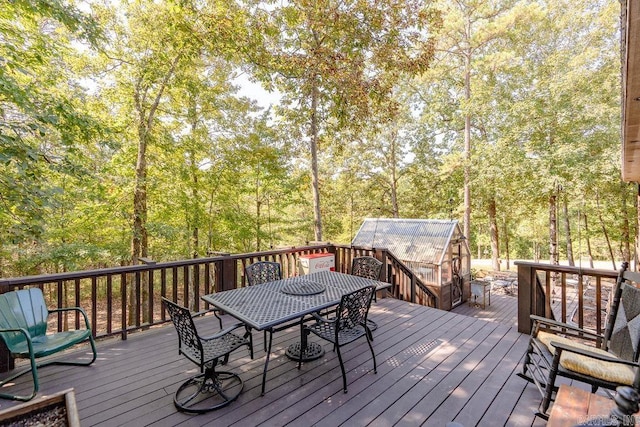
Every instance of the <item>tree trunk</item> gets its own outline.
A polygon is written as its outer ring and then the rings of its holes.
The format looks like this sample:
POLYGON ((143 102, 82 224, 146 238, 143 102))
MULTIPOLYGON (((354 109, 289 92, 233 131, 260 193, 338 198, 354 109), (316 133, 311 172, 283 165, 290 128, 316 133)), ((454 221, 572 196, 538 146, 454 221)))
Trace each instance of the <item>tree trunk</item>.
POLYGON ((559 263, 557 241, 557 197, 554 192, 549 198, 549 231, 550 253, 550 265, 558 265, 559 263))
POLYGON ((391 173, 391 192, 392 214, 393 218, 399 218, 399 212, 397 194, 397 161, 396 157, 397 137, 397 128, 395 128, 391 135, 392 139, 391 144, 391 157, 390 161, 391 173))
MULTIPOLYGON (((199 246, 199 227, 201 223, 199 191, 198 172, 199 172, 198 163, 196 157, 195 148, 191 147, 188 151, 189 167, 191 174, 192 183, 191 194, 191 203, 190 203, 192 210, 191 214, 193 219, 191 243, 194 257, 198 257, 200 249, 199 246)), ((191 137, 196 139, 197 128, 199 116, 197 110, 197 103, 195 95, 191 95, 192 102, 190 104, 190 109, 189 114, 191 122, 191 137)))
POLYGON ((490 230, 491 249, 492 265, 492 269, 495 271, 500 271, 500 264, 499 259, 500 255, 499 250, 499 236, 496 215, 496 205, 495 198, 492 198, 489 202, 488 211, 490 230))
POLYGON ((132 247, 132 264, 136 265, 140 257, 147 257, 147 233, 146 226, 147 204, 146 178, 147 174, 146 156, 147 142, 148 137, 144 127, 144 123, 139 123, 138 127, 139 133, 138 152, 135 173, 134 200, 134 213, 132 247))
MULTIPOLYGON (((550 265, 558 265, 559 263, 557 240, 557 197, 555 193, 551 193, 553 194, 549 198, 549 231, 550 253, 550 265)), ((558 280, 557 273, 553 272, 551 279, 554 290, 558 280)))
POLYGON ((598 215, 602 230, 609 252, 610 258, 612 262, 613 269, 616 270, 616 265, 614 253, 611 244, 606 228, 604 220, 601 212, 599 200, 599 195, 600 194, 596 193, 596 204, 598 215))
MULTIPOLYGON (((200 212, 199 205, 198 178, 198 167, 196 159, 195 150, 189 150, 189 165, 192 179, 191 198, 191 202, 186 205, 191 207, 190 215, 192 219, 191 242, 193 257, 198 259, 199 253, 199 226, 201 219, 199 213, 200 212)), ((199 297, 196 295, 193 275, 189 275, 189 283, 186 284, 189 290, 188 294, 189 296, 188 307, 195 312, 196 306, 196 299, 199 297)), ((197 120, 194 107, 193 112, 193 121, 191 127, 191 134, 196 135, 197 120)))
POLYGON ((566 239, 566 245, 568 264, 570 266, 575 266, 572 244, 572 240, 568 210, 568 205, 566 191, 563 194, 563 220, 566 239))
MULTIPOLYGON (((148 238, 146 225, 147 215, 147 171, 146 152, 150 141, 152 128, 156 112, 168 83, 175 71, 181 56, 180 52, 174 59, 162 80, 158 85, 158 92, 150 104, 146 102, 151 85, 147 86, 144 76, 140 77, 135 86, 133 95, 135 108, 138 115, 138 153, 136 165, 136 176, 134 192, 134 218, 132 244, 132 264, 136 265, 141 257, 148 258, 148 238)), ((141 306, 143 323, 150 321, 149 312, 149 292, 147 274, 141 274, 141 306)), ((129 324, 135 324, 136 304, 134 287, 129 292, 129 324)))
POLYGON ((589 236, 588 226, 587 221, 587 217, 586 213, 584 214, 583 215, 584 227, 584 231, 587 248, 587 254, 589 261, 590 268, 594 268, 594 265, 592 253, 589 236))
MULTIPOLYGON (((463 230, 465 238, 470 241, 471 215, 471 191, 470 187, 471 147, 471 118, 470 113, 466 110, 464 120, 464 176, 464 230, 463 230)), ((464 90, 465 94, 465 101, 468 109, 471 98, 471 53, 466 51, 465 58, 465 77, 464 75, 465 86, 464 90)))
MULTIPOLYGON (((136 166, 134 194, 134 200, 132 250, 132 265, 138 265, 140 258, 148 257, 148 239, 146 226, 147 210, 147 185, 146 180, 147 174, 146 153, 149 135, 144 117, 139 117, 138 130, 138 152, 136 166)), ((132 284, 129 294, 129 326, 136 323, 137 312, 136 289, 135 284, 132 284)), ((142 273, 141 278, 140 286, 142 305, 141 309, 143 318, 147 317, 147 311, 143 308, 146 300, 144 296, 148 294, 146 275, 142 273)))
POLYGON ((209 195, 210 196, 209 203, 207 225, 207 252, 209 253, 213 251, 213 219, 214 203, 215 189, 213 185, 209 195))
POLYGON ((322 241, 322 225, 320 203, 319 176, 318 165, 318 120, 317 113, 319 92, 318 94, 317 77, 314 76, 312 81, 311 104, 311 110, 310 139, 312 182, 313 201, 314 213, 314 225, 315 241, 322 241))
POLYGON ((509 271, 510 269, 510 260, 509 241, 509 237, 507 224, 507 220, 505 219, 503 223, 503 238, 505 249, 506 266, 506 270, 509 271))
POLYGON ((261 251, 261 229, 260 231, 261 225, 261 207, 260 192, 259 194, 260 188, 260 183, 259 179, 256 179, 255 197, 256 199, 256 251, 261 251))

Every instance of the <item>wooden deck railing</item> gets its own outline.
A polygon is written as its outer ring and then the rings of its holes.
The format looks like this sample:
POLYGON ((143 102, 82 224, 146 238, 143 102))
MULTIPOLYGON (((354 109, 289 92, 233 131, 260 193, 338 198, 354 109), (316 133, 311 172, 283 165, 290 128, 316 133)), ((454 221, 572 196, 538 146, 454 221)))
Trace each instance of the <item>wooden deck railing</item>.
MULTIPOLYGON (((168 321, 168 316, 161 307, 160 298, 164 296, 188 306, 195 312, 208 310, 200 297, 206 294, 246 286, 244 267, 258 260, 278 261, 282 266, 284 278, 300 274, 298 262, 300 256, 317 253, 333 253, 335 257, 337 271, 349 273, 353 257, 370 254, 384 262, 383 279, 392 283, 391 293, 394 297, 435 307, 436 298, 412 271, 386 250, 338 245, 328 243, 243 254, 224 254, 212 257, 157 263, 147 260, 141 265, 12 278, 0 279, 0 293, 22 288, 37 286, 42 289, 49 307, 82 306, 88 314, 94 334, 97 338, 118 335, 125 340, 128 333, 168 321)), ((80 317, 67 318, 58 316, 50 327, 59 331, 80 326, 80 317)), ((4 362, 0 360, 0 368, 4 362)))
POLYGON ((606 314, 611 298, 611 292, 618 274, 617 270, 605 270, 525 262, 516 262, 518 269, 518 331, 524 333, 530 333, 531 327, 530 315, 533 314, 569 323, 573 323, 580 327, 593 330, 600 334, 604 332, 606 314))

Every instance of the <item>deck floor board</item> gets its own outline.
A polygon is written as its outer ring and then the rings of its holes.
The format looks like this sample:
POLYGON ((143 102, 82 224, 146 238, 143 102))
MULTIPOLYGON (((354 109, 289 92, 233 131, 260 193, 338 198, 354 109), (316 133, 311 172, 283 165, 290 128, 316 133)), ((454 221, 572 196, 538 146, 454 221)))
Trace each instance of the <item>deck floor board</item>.
MULTIPOLYGON (((342 380, 337 355, 330 345, 311 335, 312 340, 324 343, 325 354, 321 359, 303 364, 300 370, 284 353, 287 347, 299 339, 299 328, 295 326, 275 334, 267 378, 266 395, 259 396, 265 355, 262 332, 253 332, 255 356, 253 361, 244 347, 233 353, 225 369, 239 373, 245 383, 244 389, 237 401, 217 411, 195 416, 177 412, 173 404, 173 393, 185 379, 196 373, 197 367, 178 354, 175 330, 171 324, 130 335, 127 340, 111 339, 98 341, 98 360, 90 367, 52 366, 40 369, 40 397, 70 388, 74 389, 80 419, 83 426, 237 426, 396 426, 443 426, 451 420, 467 426, 533 426, 545 424, 533 416, 541 399, 535 387, 517 376, 528 338, 515 329, 515 299, 510 296, 492 295, 491 305, 484 308, 464 304, 449 312, 434 309, 389 298, 380 298, 372 307, 370 315, 378 325, 373 342, 378 368, 374 374, 370 352, 365 339, 342 348, 348 381, 348 394, 342 392, 342 380)), ((217 319, 206 315, 196 322, 203 336, 217 329, 217 319)), ((14 386, 25 390, 29 389, 29 377, 25 376, 14 386)), ((18 403, 0 399, 0 410, 18 403)), ((74 352, 66 357, 86 357, 86 349, 74 352)), ((226 325, 235 322, 230 316, 223 316, 226 325)))

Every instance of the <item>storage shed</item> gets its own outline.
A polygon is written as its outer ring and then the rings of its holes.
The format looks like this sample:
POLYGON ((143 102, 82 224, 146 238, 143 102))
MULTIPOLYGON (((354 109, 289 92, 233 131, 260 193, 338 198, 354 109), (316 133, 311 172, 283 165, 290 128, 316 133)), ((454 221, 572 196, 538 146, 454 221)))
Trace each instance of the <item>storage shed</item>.
POLYGON ((424 283, 438 298, 438 308, 448 310, 466 301, 469 296, 464 294, 469 290, 470 272, 470 253, 468 244, 457 221, 449 220, 417 219, 381 219, 369 218, 364 221, 352 242, 353 246, 387 249, 416 273, 424 283))

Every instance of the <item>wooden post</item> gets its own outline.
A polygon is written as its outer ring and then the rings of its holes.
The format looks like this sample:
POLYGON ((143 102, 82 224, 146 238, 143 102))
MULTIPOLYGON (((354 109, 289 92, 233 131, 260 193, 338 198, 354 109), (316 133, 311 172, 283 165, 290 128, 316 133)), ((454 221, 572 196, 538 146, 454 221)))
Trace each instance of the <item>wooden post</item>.
POLYGON ((531 331, 531 321, 530 316, 532 312, 533 303, 535 299, 535 284, 532 280, 533 272, 531 267, 526 265, 521 265, 516 263, 518 270, 518 331, 522 333, 529 334, 531 331))
POLYGON ((236 264, 236 260, 227 258, 221 262, 221 268, 216 276, 216 291, 222 291, 234 289, 236 288, 237 278, 236 264))
POLYGON ((411 281, 410 298, 410 302, 415 303, 416 301, 416 290, 417 286, 416 279, 416 275, 414 274, 412 275, 411 276, 411 281))
POLYGON ((3 340, 0 339, 0 372, 7 372, 10 370, 14 369, 14 359, 11 355, 3 340))
POLYGON ((387 282, 388 275, 387 262, 387 253, 386 249, 383 249, 376 252, 376 258, 380 260, 383 264, 382 273, 380 280, 387 282))

